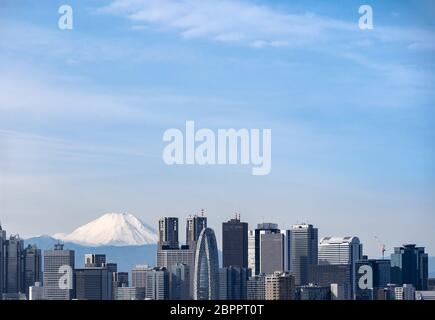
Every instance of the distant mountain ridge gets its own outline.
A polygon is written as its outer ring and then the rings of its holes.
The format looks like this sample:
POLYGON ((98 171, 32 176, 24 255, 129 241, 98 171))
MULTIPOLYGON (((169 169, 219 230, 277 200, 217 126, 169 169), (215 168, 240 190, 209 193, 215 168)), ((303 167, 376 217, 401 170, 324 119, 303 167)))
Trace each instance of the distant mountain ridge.
POLYGON ((79 227, 69 234, 57 233, 51 237, 66 242, 79 244, 83 246, 90 246, 94 247, 101 246, 127 246, 155 244, 158 239, 156 231, 152 228, 144 223, 134 215, 125 213, 107 213, 92 221, 84 225, 79 227))
MULTIPOLYGON (((75 251, 75 263, 76 267, 84 267, 84 255, 87 253, 93 253, 106 254, 107 262, 113 262, 118 264, 118 271, 128 272, 131 273, 131 269, 138 264, 147 264, 153 266, 156 264, 156 256, 157 244, 152 244, 125 246, 85 246, 75 243, 67 242, 63 242, 65 249, 70 249, 75 251)), ((50 236, 41 236, 39 237, 35 237, 24 240, 26 246, 29 244, 36 244, 38 248, 44 251, 53 249, 54 245, 60 241, 50 236)))

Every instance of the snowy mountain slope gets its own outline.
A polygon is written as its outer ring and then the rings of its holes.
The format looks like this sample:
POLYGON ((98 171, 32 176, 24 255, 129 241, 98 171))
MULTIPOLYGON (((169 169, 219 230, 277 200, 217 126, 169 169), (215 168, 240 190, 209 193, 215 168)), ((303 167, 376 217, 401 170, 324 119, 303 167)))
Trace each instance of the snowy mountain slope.
POLYGON ((138 218, 131 214, 121 213, 108 213, 76 229, 71 234, 55 234, 53 237, 62 241, 75 243, 88 246, 129 246, 136 245, 155 244, 158 238, 155 230, 141 222, 138 218))

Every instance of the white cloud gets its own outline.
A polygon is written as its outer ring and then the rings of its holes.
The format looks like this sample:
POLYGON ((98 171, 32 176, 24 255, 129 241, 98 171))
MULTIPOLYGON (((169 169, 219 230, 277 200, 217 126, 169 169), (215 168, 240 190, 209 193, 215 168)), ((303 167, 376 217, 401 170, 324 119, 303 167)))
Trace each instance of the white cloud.
MULTIPOLYGON (((284 13, 267 6, 254 4, 247 1, 211 0, 114 0, 111 4, 98 10, 101 13, 127 16, 133 23, 135 28, 153 28, 158 31, 175 31, 184 39, 202 38, 222 42, 237 43, 257 48, 269 46, 277 47, 282 46, 300 46, 313 44, 337 42, 349 43, 358 39, 372 39, 382 42, 397 42, 409 45, 413 43, 426 44, 435 42, 434 33, 416 28, 404 28, 375 25, 375 31, 365 32, 358 29, 358 19, 351 21, 340 20, 314 14, 309 12, 300 14, 284 13)), ((419 45, 427 49, 433 49, 429 45, 419 45)))
POLYGON ((255 47, 269 45, 274 46, 287 45, 301 45, 318 41, 325 37, 327 32, 334 30, 345 30, 349 31, 356 29, 356 25, 315 15, 311 13, 299 14, 285 14, 265 6, 255 5, 244 1, 190 0, 179 1, 167 0, 117 0, 108 6, 99 10, 104 13, 127 15, 134 23, 150 25, 160 31, 173 30, 178 32, 183 39, 202 38, 209 38, 217 41, 228 42, 236 42, 255 47))

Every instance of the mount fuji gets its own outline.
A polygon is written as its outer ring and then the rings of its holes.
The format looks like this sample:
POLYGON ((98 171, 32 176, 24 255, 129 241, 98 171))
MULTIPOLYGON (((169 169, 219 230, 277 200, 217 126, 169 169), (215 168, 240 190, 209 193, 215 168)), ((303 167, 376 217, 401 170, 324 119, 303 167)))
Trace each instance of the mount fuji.
POLYGON ((70 242, 87 246, 128 246, 154 244, 157 242, 158 238, 155 230, 144 223, 132 214, 122 213, 108 213, 76 229, 71 234, 54 234, 53 238, 66 242, 70 242))
POLYGON ((108 213, 76 229, 69 234, 63 234, 59 233, 52 236, 45 235, 28 239, 25 240, 25 245, 34 244, 43 251, 52 249, 57 242, 62 242, 66 249, 70 249, 75 251, 75 263, 76 267, 84 267, 84 254, 90 253, 101 254, 106 254, 107 261, 118 263, 118 271, 131 271, 132 267, 137 264, 144 264, 155 265, 157 235, 155 230, 145 224, 132 214, 118 213, 108 213))

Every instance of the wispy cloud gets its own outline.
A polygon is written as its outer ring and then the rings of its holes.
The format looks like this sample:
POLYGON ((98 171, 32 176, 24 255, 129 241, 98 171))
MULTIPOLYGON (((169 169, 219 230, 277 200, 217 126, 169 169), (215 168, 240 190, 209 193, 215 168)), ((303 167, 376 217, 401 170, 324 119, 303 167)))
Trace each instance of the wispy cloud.
POLYGON ((254 47, 273 46, 290 46, 306 44, 326 38, 329 31, 337 30, 345 30, 350 31, 355 29, 357 25, 319 16, 311 13, 299 14, 288 14, 282 13, 265 6, 257 5, 242 1, 192 0, 179 1, 167 0, 116 0, 109 5, 98 10, 103 13, 127 15, 136 25, 151 25, 157 30, 164 31, 171 30, 179 32, 184 39, 201 38, 208 38, 219 42, 240 43, 254 47))
POLYGON ((98 10, 101 13, 123 15, 128 17, 133 23, 135 29, 142 28, 148 29, 151 27, 159 31, 175 31, 184 39, 203 38, 221 42, 242 44, 257 48, 269 46, 273 47, 306 45, 342 41, 349 43, 351 38, 364 38, 369 37, 381 42, 402 42, 410 46, 429 49, 428 43, 433 43, 435 39, 435 33, 418 29, 408 29, 384 26, 380 27, 376 26, 375 31, 370 33, 362 33, 358 27, 358 20, 352 21, 346 21, 316 14, 310 12, 294 14, 279 11, 269 6, 255 4, 247 1, 207 0, 114 0, 111 4, 98 10))

